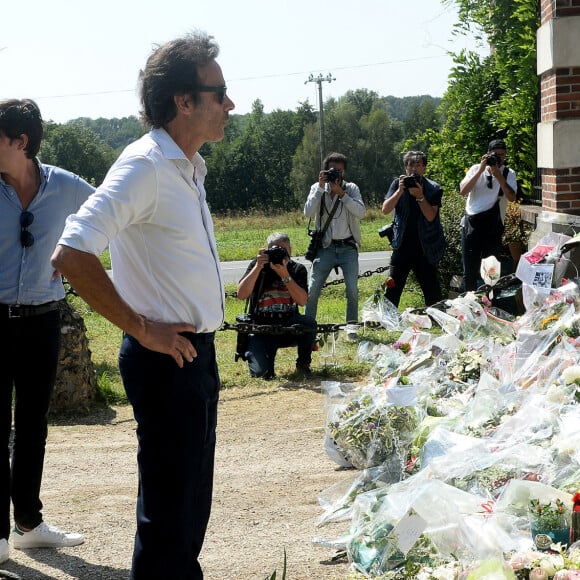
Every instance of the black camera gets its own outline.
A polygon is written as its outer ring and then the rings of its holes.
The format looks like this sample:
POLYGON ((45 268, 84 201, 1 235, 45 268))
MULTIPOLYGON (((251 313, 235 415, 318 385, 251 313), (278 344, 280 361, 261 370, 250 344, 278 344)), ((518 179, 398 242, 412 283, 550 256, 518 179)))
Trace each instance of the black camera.
POLYGON ((421 179, 419 175, 415 174, 410 175, 406 176, 403 179, 403 183, 404 187, 408 189, 413 187, 417 187, 421 183, 421 179))
POLYGON ((273 246, 270 248, 265 250, 265 254, 269 256, 269 262, 273 264, 282 264, 284 260, 288 255, 287 251, 285 248, 278 246, 273 246))
POLYGON ((393 223, 385 225, 378 230, 378 233, 381 238, 387 237, 387 238, 391 244, 394 236, 393 223))
POLYGON ((497 166, 501 165, 501 159, 499 155, 497 153, 493 152, 488 155, 486 159, 486 164, 489 166, 497 166))
POLYGON ((329 169, 322 172, 326 175, 328 183, 333 183, 338 182, 341 178, 342 172, 338 169, 333 167, 329 169))

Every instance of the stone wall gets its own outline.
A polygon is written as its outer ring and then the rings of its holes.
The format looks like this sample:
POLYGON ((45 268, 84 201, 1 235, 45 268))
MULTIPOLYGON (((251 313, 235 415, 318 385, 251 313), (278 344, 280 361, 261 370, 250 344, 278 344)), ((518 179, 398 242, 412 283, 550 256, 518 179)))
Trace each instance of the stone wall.
POLYGON ((74 411, 87 411, 94 400, 97 392, 97 384, 96 375, 86 334, 86 327, 82 316, 64 300, 61 307, 62 327, 61 345, 56 383, 51 405, 51 412, 74 411))

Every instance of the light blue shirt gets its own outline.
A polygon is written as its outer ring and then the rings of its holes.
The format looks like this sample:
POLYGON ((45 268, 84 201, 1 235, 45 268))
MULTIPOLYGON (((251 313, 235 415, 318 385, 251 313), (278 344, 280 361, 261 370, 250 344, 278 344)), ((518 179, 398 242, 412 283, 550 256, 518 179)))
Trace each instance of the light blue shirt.
POLYGON ((34 237, 34 244, 27 248, 22 247, 20 240, 20 215, 24 211, 16 191, 0 177, 0 304, 10 304, 35 305, 62 299, 66 295, 61 279, 51 280, 54 270, 49 261, 62 232, 67 216, 76 211, 95 189, 78 176, 60 168, 42 164, 38 162, 40 170, 41 184, 38 192, 27 209, 35 217, 28 230, 34 237))

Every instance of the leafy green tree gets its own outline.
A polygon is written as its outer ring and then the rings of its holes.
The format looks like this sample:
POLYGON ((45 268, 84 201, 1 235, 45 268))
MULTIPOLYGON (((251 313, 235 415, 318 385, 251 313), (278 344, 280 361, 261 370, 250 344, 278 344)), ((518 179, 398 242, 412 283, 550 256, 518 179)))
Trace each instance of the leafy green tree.
MULTIPOLYGON (((455 65, 450 77, 450 83, 442 103, 443 129, 438 136, 432 135, 431 161, 436 164, 446 180, 450 177, 445 171, 444 162, 450 168, 468 167, 478 160, 492 138, 501 137, 506 140, 510 154, 510 164, 518 173, 524 192, 530 192, 536 171, 536 113, 539 88, 536 72, 536 34, 539 23, 537 0, 443 0, 444 4, 456 4, 460 15, 455 34, 470 33, 486 40, 492 48, 491 54, 486 57, 464 52, 454 55, 455 65)), ((455 176, 455 185, 463 177, 460 173, 455 176)))
POLYGON ((103 180, 109 168, 115 159, 116 155, 112 148, 101 140, 95 132, 80 124, 69 124, 63 125, 48 123, 45 127, 45 132, 39 155, 40 159, 45 163, 58 166, 77 174, 95 186, 99 185, 103 180))
POLYGON ((67 124, 80 124, 92 130, 118 154, 129 144, 140 137, 148 131, 136 116, 130 116, 128 117, 107 119, 103 118, 94 119, 83 117, 69 121, 67 124))
POLYGON ((290 177, 293 156, 303 137, 305 127, 314 122, 315 115, 309 103, 301 103, 296 112, 277 110, 265 115, 261 101, 257 100, 253 103, 252 112, 245 121, 244 131, 239 133, 232 139, 228 138, 212 149, 206 161, 211 169, 208 175, 208 185, 212 191, 211 205, 214 211, 234 210, 239 211, 258 208, 265 211, 294 209, 296 203, 290 177))
MULTIPOLYGON (((465 51, 454 55, 455 65, 451 72, 449 85, 439 110, 442 120, 441 131, 426 130, 424 136, 429 144, 429 173, 442 184, 447 195, 454 195, 466 170, 480 159, 491 139, 498 137, 505 139, 509 150, 510 164, 516 171, 524 193, 530 193, 536 171, 536 142, 535 138, 538 89, 535 36, 539 23, 537 0, 443 0, 444 4, 455 4, 460 15, 455 34, 469 33, 486 41, 493 48, 487 57, 465 51)), ((448 262, 447 283, 451 275, 461 273, 460 247, 456 242, 457 231, 448 228, 452 223, 454 229, 460 217, 460 198, 445 198, 442 214, 446 212, 445 205, 450 201, 444 226, 448 240, 453 242, 447 253, 448 262)))

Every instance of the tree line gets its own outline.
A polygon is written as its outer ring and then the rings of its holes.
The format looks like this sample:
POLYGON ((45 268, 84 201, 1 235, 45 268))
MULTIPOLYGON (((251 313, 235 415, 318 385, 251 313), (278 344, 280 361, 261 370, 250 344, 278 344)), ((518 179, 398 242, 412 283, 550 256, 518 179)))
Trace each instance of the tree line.
MULTIPOLYGON (((302 206, 312 183, 317 180, 320 164, 318 113, 308 102, 302 103, 294 111, 280 110, 265 114, 261 100, 255 100, 250 114, 231 116, 224 139, 218 143, 204 145, 201 151, 208 166, 207 187, 212 211, 219 213, 257 210, 266 212, 291 210, 302 206)), ((343 97, 325 101, 325 140, 329 151, 341 151, 349 157, 348 176, 359 185, 368 203, 380 203, 391 179, 402 172, 401 149, 406 141, 429 130, 437 131, 436 110, 442 100, 427 95, 401 98, 383 97, 372 91, 361 89, 347 92, 343 97)), ((102 181, 109 167, 123 148, 146 132, 136 117, 109 119, 79 118, 63 124, 47 123, 40 155, 43 162, 58 165, 75 172, 97 186, 102 181)))
MULTIPOLYGON (((339 98, 324 101, 326 151, 340 151, 348 156, 348 177, 359 185, 367 205, 378 207, 391 180, 403 171, 402 152, 418 148, 429 155, 428 175, 440 183, 447 195, 453 195, 467 168, 479 160, 491 139, 501 137, 507 141, 510 165, 516 170, 524 194, 532 195, 536 174, 536 126, 539 87, 535 68, 536 54, 535 36, 539 23, 537 0, 442 0, 442 4, 456 4, 460 18, 453 33, 475 35, 492 48, 487 56, 465 51, 453 55, 454 63, 447 90, 441 100, 427 95, 401 98, 381 96, 366 89, 351 90, 339 98)), ((261 100, 256 100, 249 115, 232 114, 223 142, 204 145, 202 152, 208 166, 207 188, 212 211, 219 213, 255 210, 274 212, 300 208, 320 169, 318 113, 306 100, 293 111, 281 110, 265 113, 261 100)), ((99 119, 79 118, 62 125, 48 123, 40 155, 44 162, 57 164, 81 175, 97 186, 122 148, 145 132, 135 116, 119 119, 99 119)))

